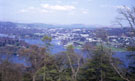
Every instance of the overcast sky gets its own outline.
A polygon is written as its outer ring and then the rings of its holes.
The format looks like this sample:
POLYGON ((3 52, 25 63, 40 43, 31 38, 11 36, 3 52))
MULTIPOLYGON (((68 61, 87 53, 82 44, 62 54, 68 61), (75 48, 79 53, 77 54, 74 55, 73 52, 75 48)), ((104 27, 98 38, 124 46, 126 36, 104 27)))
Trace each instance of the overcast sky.
POLYGON ((99 25, 110 25, 111 23, 117 15, 118 15, 116 10, 119 8, 122 8, 122 5, 125 5, 129 7, 133 6, 135 4, 135 0, 0 0, 0 21, 8 21, 17 22, 34 23, 38 23, 57 24, 80 24, 99 25))

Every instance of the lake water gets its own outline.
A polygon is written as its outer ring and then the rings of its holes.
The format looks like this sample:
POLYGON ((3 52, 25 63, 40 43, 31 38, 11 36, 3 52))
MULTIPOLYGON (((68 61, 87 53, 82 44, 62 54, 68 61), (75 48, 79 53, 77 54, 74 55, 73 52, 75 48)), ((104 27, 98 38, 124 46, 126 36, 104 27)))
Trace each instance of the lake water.
MULTIPOLYGON (((52 45, 51 52, 54 54, 65 50, 64 46, 58 44, 58 42, 61 42, 58 40, 53 40, 52 43, 53 47, 52 45)), ((127 58, 127 55, 131 54, 131 52, 115 52, 114 56, 113 54, 114 57, 118 58, 123 61, 125 65, 128 65, 129 62, 127 58)), ((33 44, 42 46, 44 44, 41 40, 33 39, 35 40, 31 39, 25 39, 25 43, 26 42, 30 44, 33 44)), ((75 51, 79 51, 81 50, 77 50, 75 51)))
MULTIPOLYGON (((65 49, 63 45, 59 45, 59 42, 61 41, 57 40, 52 40, 51 44, 53 45, 50 50, 52 54, 54 54, 58 53, 62 51, 65 51, 65 49)), ((127 55, 132 52, 115 52, 115 54, 113 56, 117 58, 121 58, 119 59, 122 60, 127 67, 129 60, 128 62, 127 55)), ((33 45, 44 46, 44 43, 39 39, 22 39, 27 43, 33 45)), ((25 63, 25 59, 21 59, 17 57, 19 56, 15 55, 11 57, 14 59, 10 59, 14 62, 19 63, 25 63)), ((75 51, 79 51, 81 50, 77 50, 75 51)))
MULTIPOLYGON (((63 45, 59 45, 59 42, 61 41, 57 40, 52 40, 51 44, 52 44, 51 48, 50 49, 51 53, 54 54, 58 53, 65 50, 64 46, 63 45)), ((33 45, 44 46, 44 43, 39 39, 22 39, 27 43, 33 45)))
POLYGON ((4 37, 15 38, 15 36, 13 35, 1 34, 0 32, 0 37, 4 37))

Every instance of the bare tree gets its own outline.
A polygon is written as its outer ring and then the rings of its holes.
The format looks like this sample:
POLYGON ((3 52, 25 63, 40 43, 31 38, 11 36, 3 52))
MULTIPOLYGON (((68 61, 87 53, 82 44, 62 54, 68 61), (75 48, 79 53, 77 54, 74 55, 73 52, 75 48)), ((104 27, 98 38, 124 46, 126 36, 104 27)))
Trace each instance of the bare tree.
POLYGON ((23 71, 22 73, 24 66, 20 64, 17 64, 9 62, 9 60, 5 60, 0 64, 1 68, 0 66, 1 71, 0 69, 1 76, 1 80, 4 81, 22 81, 23 79, 23 71))
POLYGON ((81 47, 83 48, 82 51, 83 51, 85 55, 82 55, 87 58, 87 59, 84 59, 84 61, 88 59, 92 57, 91 56, 93 52, 92 51, 96 49, 96 46, 90 43, 91 42, 87 42, 81 47))
POLYGON ((18 64, 13 62, 13 56, 16 52, 17 51, 17 47, 15 46, 3 46, 5 47, 0 47, 0 71, 1 77, 0 81, 22 81, 23 75, 22 68, 24 68, 23 64, 18 64), (3 57, 4 55, 4 59, 3 57))
MULTIPOLYGON (((109 61, 111 65, 113 68, 117 73, 123 80, 130 81, 126 76, 125 73, 121 72, 123 71, 119 69, 119 63, 118 65, 116 61, 115 63, 115 61, 112 56, 113 56, 113 53, 109 43, 110 43, 109 40, 107 32, 105 35, 104 33, 105 36, 100 37, 106 39, 107 44, 109 49, 108 50, 104 50, 103 48, 103 50, 106 54, 107 56, 108 54, 109 60, 109 61)), ((120 23, 120 25, 121 25, 121 24, 120 23)))
POLYGON ((128 23, 130 28, 131 28, 131 35, 134 36, 135 36, 135 7, 130 8, 126 6, 122 6, 124 7, 118 9, 118 14, 119 12, 120 16, 116 18, 116 23, 122 27, 124 27, 124 23, 128 23))
POLYGON ((109 54, 109 59, 110 63, 114 69, 117 73, 123 80, 130 81, 126 76, 125 73, 124 73, 121 71, 120 71, 119 67, 114 61, 112 58, 113 53, 112 53, 110 49, 108 56, 109 54))
POLYGON ((81 63, 81 56, 80 58, 79 54, 76 54, 72 45, 69 45, 67 48, 67 52, 66 53, 69 64, 70 67, 72 72, 72 81, 77 81, 77 76, 80 69, 81 63))
MULTIPOLYGON (((118 14, 119 12, 120 16, 116 18, 116 23, 122 27, 124 27, 124 23, 128 23, 128 24, 130 28, 130 33, 131 37, 135 37, 135 7, 134 6, 130 8, 126 6, 121 7, 123 8, 118 9, 118 14)), ((121 77, 122 78, 127 81, 130 81, 130 79, 123 75, 119 70, 113 63, 111 57, 110 60, 112 66, 113 66, 116 71, 121 77)), ((135 41, 133 41, 133 45, 134 43, 135 41)))
MULTIPOLYGON (((122 71, 122 70, 119 69, 119 65, 115 62, 112 56, 113 54, 112 49, 111 49, 109 40, 108 36, 107 31, 103 30, 104 29, 99 29, 97 32, 97 37, 98 37, 107 42, 106 45, 107 45, 109 49, 107 50, 103 48, 103 43, 104 42, 100 41, 101 45, 101 48, 104 53, 108 56, 109 60, 110 63, 113 68, 117 73, 123 80, 130 81, 122 71)), ((101 72, 101 81, 103 81, 102 78, 102 69, 101 72)), ((122 26, 121 22, 117 22, 120 23, 118 24, 122 26)), ((101 59, 101 64, 102 62, 102 57, 101 59)))
POLYGON ((26 61, 30 64, 30 68, 31 70, 30 71, 33 81, 36 81, 36 78, 38 70, 39 70, 43 67, 45 56, 45 48, 41 48, 37 46, 33 45, 28 48, 24 48, 19 51, 20 55, 25 57, 26 61))
POLYGON ((69 73, 68 75, 67 72, 69 64, 67 56, 65 52, 61 52, 56 54, 55 54, 54 58, 55 62, 54 64, 58 73, 58 81, 68 81, 70 79, 71 81, 71 78, 68 79, 67 77, 70 77, 69 73))
MULTIPOLYGON (((42 41, 43 41, 46 48, 46 53, 44 63, 44 68, 45 68, 47 63, 48 63, 49 59, 47 57, 49 56, 50 52, 50 48, 52 45, 51 44, 52 38, 48 36, 44 36, 42 39, 42 41)), ((44 70, 43 77, 43 81, 45 81, 46 75, 45 69, 44 70)))

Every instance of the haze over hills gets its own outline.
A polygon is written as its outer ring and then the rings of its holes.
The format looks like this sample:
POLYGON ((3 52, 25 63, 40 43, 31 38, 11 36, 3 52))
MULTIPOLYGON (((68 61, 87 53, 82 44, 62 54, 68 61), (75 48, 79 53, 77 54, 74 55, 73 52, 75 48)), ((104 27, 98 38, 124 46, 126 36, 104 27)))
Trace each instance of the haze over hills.
POLYGON ((70 25, 64 24, 66 25, 62 24, 64 25, 60 24, 51 24, 37 23, 23 23, 9 22, 4 22, 0 21, 0 26, 11 27, 17 27, 22 28, 20 27, 24 27, 28 28, 26 27, 32 28, 30 27, 35 28, 98 28, 101 27, 99 28, 104 27, 106 26, 95 25, 91 25, 77 24, 68 24, 70 25))

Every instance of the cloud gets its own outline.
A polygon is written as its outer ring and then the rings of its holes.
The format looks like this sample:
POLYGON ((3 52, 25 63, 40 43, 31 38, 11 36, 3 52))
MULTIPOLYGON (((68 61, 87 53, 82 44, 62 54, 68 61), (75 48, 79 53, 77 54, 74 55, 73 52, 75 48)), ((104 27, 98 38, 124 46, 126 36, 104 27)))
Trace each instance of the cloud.
POLYGON ((76 7, 71 5, 54 5, 46 4, 42 4, 40 5, 39 6, 39 7, 30 6, 30 7, 19 10, 19 13, 47 13, 57 11, 72 11, 76 9, 76 7))
POLYGON ((121 5, 117 5, 119 6, 114 6, 114 8, 119 9, 129 9, 130 11, 130 7, 121 5))
POLYGON ((22 9, 18 12, 22 13, 29 12, 25 9, 22 9))
POLYGON ((88 14, 88 12, 86 11, 82 11, 83 14, 88 14))
POLYGON ((18 12, 23 13, 29 13, 27 12, 34 13, 38 13, 36 12, 44 13, 48 13, 49 11, 45 9, 33 7, 32 6, 24 9, 22 9, 18 12))
POLYGON ((19 10, 19 13, 24 13, 37 14, 42 14, 46 13, 44 14, 53 13, 60 12, 64 12, 65 14, 74 15, 78 13, 87 14, 88 13, 87 10, 78 8, 74 7, 76 6, 70 5, 61 5, 55 4, 57 5, 45 4, 40 4, 38 7, 32 6, 22 9, 19 10))
POLYGON ((74 6, 70 5, 55 5, 45 4, 41 4, 42 7, 49 10, 55 10, 64 11, 68 11, 76 9, 74 6))
POLYGON ((84 8, 81 8, 80 11, 82 14, 88 14, 89 12, 89 10, 84 8))
POLYGON ((117 6, 111 5, 100 5, 100 7, 105 8, 110 8, 121 9, 125 9, 125 8, 130 10, 130 7, 121 5, 115 5, 117 6))

